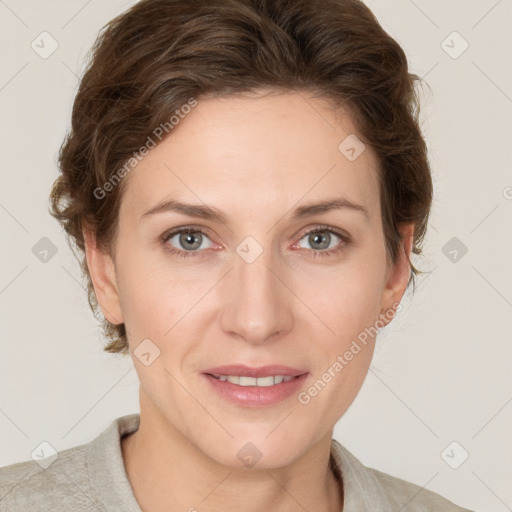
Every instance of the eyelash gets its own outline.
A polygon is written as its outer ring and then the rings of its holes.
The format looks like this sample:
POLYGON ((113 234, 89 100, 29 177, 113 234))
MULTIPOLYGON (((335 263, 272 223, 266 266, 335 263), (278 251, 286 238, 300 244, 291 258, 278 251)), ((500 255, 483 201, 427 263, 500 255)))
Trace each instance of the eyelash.
MULTIPOLYGON (((342 232, 327 226, 320 225, 302 234, 299 241, 310 234, 326 232, 332 233, 338 236, 342 241, 336 248, 327 250, 320 250, 306 249, 307 253, 312 253, 313 258, 320 256, 322 257, 331 256, 344 250, 351 242, 350 237, 342 232)), ((162 236, 161 240, 167 250, 172 254, 182 258, 197 257, 203 257, 202 253, 206 250, 197 250, 191 251, 179 250, 171 246, 167 243, 171 238, 177 234, 186 233, 199 233, 208 236, 205 232, 200 229, 189 226, 165 232, 162 236)))

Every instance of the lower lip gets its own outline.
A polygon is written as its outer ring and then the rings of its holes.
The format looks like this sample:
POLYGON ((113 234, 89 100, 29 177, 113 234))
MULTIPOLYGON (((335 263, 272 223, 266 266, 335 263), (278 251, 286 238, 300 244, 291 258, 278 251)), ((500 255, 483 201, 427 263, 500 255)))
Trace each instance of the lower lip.
POLYGON ((249 386, 240 386, 226 381, 222 381, 208 374, 203 374, 206 378, 212 387, 220 396, 237 405, 247 407, 263 407, 273 405, 285 400, 299 391, 308 374, 306 373, 286 382, 267 387, 249 386))

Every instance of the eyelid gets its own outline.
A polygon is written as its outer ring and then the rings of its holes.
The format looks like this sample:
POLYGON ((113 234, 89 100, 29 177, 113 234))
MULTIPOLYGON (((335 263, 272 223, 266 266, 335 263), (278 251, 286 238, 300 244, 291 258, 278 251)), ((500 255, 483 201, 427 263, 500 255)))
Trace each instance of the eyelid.
POLYGON ((183 225, 185 226, 180 226, 166 230, 159 238, 163 240, 167 239, 177 234, 185 232, 198 232, 211 238, 209 233, 209 229, 203 226, 183 225))
POLYGON ((327 225, 315 225, 314 227, 307 229, 300 235, 299 240, 303 238, 303 237, 312 233, 326 231, 331 232, 335 234, 341 238, 346 241, 350 241, 351 239, 350 235, 345 231, 335 227, 327 225))

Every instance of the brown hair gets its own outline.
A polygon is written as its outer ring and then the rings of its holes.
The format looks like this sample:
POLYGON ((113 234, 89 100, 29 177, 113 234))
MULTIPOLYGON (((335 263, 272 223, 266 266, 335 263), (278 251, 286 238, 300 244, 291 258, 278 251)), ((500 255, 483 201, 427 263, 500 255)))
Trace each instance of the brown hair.
MULTIPOLYGON (((380 163, 380 191, 383 225, 388 261, 395 262, 403 241, 397 227, 404 222, 415 222, 413 252, 419 255, 427 226, 433 191, 426 146, 419 127, 419 97, 415 86, 421 79, 408 71, 407 58, 398 43, 384 31, 371 11, 359 0, 143 0, 104 26, 92 49, 89 61, 73 105, 71 129, 60 148, 59 165, 61 173, 52 188, 50 213, 62 224, 72 248, 76 246, 82 271, 87 280, 88 300, 94 314, 100 313, 85 258, 83 229, 87 225, 93 229, 99 247, 111 254, 123 185, 110 187, 107 193, 97 193, 149 139, 157 126, 169 126, 169 117, 192 98, 257 91, 266 88, 285 91, 302 90, 316 92, 336 105, 349 107, 362 140, 373 149, 380 163)), ((104 334, 109 342, 103 349, 109 352, 128 352, 125 324, 113 325, 100 315, 104 334)), ((410 261, 411 271, 409 284, 419 272, 410 261)))

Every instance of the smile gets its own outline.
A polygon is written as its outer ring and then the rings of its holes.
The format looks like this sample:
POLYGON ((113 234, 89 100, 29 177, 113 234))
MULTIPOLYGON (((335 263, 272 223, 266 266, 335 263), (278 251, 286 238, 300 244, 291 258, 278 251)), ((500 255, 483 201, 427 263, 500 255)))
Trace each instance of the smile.
POLYGON ((263 387, 268 387, 272 386, 293 380, 296 377, 292 376, 286 376, 278 375, 274 376, 258 377, 241 376, 225 375, 218 375, 212 374, 213 377, 222 381, 226 381, 236 385, 246 387, 250 386, 263 387))
POLYGON ((250 367, 243 365, 236 364, 213 367, 203 370, 202 375, 211 391, 224 401, 239 407, 253 408, 274 406, 281 402, 292 399, 300 391, 308 377, 309 373, 306 369, 294 368, 282 365, 267 365, 255 367, 250 367))

